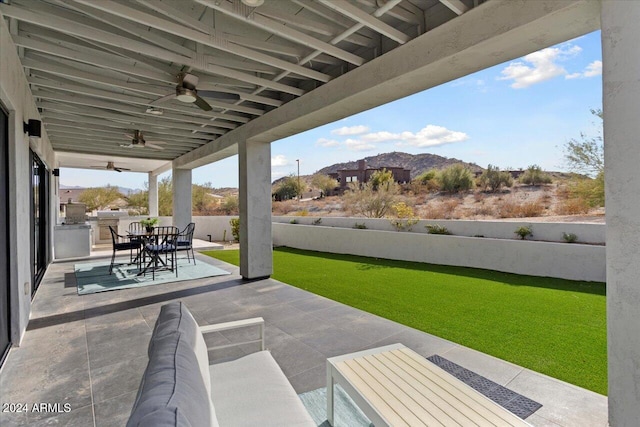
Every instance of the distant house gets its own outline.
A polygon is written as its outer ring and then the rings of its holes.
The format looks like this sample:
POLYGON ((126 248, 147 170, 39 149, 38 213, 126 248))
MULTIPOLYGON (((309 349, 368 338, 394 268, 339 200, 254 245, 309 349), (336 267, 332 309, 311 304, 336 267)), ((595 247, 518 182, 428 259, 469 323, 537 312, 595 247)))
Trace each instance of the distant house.
POLYGON ((70 203, 80 203, 79 198, 80 194, 85 191, 85 188, 81 188, 63 189, 59 189, 59 193, 60 207, 59 205, 60 215, 62 217, 66 216, 66 205, 70 203))
POLYGON ((346 188, 351 182, 360 182, 364 183, 368 182, 371 177, 375 172, 383 170, 383 169, 391 172, 395 182, 404 183, 410 182, 411 178, 409 169, 405 169, 401 167, 386 166, 375 168, 368 168, 366 165, 366 160, 358 160, 358 169, 342 169, 330 175, 331 176, 338 180, 341 189, 346 188))

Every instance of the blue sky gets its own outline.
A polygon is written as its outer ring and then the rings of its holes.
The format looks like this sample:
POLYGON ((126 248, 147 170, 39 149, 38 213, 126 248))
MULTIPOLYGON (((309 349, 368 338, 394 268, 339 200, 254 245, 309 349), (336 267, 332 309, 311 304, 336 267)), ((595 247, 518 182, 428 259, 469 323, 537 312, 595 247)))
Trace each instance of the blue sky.
MULTIPOLYGON (((296 159, 300 159, 300 174, 309 174, 334 163, 355 160, 380 153, 399 151, 415 154, 430 153, 476 163, 484 167, 489 163, 504 168, 523 168, 536 163, 546 170, 563 170, 563 146, 568 140, 579 136, 580 132, 596 134, 599 125, 589 111, 593 108, 601 108, 602 98, 600 31, 584 36, 531 54, 327 125, 272 143, 272 176, 273 180, 297 172, 296 159)), ((65 185, 97 186, 109 184, 142 189, 147 174, 124 173, 63 169, 60 182, 65 185)), ((215 187, 236 187, 238 183, 237 156, 193 170, 193 183, 209 182, 215 187)))

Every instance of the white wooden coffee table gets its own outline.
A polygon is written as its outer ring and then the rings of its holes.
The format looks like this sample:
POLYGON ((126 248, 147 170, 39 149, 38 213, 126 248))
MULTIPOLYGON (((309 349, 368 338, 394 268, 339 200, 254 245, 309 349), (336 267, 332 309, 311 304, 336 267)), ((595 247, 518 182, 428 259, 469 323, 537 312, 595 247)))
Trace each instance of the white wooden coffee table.
POLYGON ((387 346, 327 359, 327 418, 330 424, 334 424, 333 403, 334 384, 339 384, 372 422, 376 427, 391 426, 531 426, 529 424, 429 361, 401 344, 387 346))

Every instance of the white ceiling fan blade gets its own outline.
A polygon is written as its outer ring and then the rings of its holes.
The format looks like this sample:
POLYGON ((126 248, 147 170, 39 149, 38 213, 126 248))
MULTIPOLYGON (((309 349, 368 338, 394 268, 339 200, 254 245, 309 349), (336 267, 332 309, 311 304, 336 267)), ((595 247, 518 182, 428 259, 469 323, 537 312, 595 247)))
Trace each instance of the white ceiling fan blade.
POLYGON ((213 109, 212 108, 204 99, 199 96, 196 96, 195 105, 199 107, 201 109, 205 111, 210 111, 213 109))
POLYGON ((147 147, 158 150, 164 150, 164 147, 159 146, 152 143, 146 142, 145 145, 145 147, 147 147))
POLYGON ((134 136, 130 134, 125 134, 123 135, 129 139, 134 139, 134 136))
POLYGON ((162 141, 149 140, 145 140, 145 142, 148 146, 149 143, 160 145, 164 145, 169 143, 162 141))
POLYGON ((102 166, 89 166, 90 168, 101 169, 106 169, 106 167, 102 166))
POLYGON ((157 99, 151 102, 150 105, 154 105, 162 103, 168 101, 168 100, 176 98, 176 93, 173 93, 157 99))

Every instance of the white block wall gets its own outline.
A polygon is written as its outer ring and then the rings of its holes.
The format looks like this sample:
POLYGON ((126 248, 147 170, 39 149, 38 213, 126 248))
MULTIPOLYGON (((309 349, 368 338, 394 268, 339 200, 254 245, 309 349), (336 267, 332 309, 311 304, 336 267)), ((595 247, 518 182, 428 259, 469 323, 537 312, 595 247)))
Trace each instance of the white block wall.
POLYGON ((357 255, 389 259, 422 262, 445 265, 472 267, 527 275, 589 281, 605 281, 605 246, 516 240, 507 239, 479 238, 390 231, 368 230, 273 223, 273 245, 326 252, 357 255))

